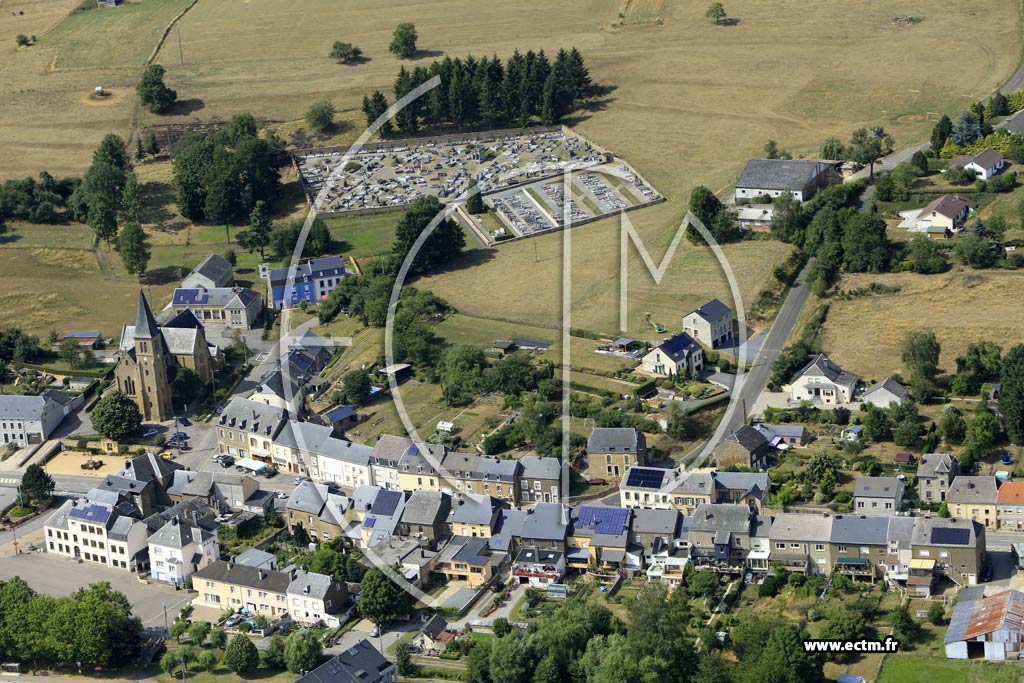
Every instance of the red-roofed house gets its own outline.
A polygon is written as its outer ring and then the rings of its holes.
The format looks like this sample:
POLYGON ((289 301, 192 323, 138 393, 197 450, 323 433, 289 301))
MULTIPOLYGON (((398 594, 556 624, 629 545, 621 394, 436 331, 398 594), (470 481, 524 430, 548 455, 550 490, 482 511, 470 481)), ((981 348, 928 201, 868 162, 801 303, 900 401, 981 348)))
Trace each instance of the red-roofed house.
POLYGON ((1024 481, 1011 481, 1004 484, 998 489, 996 511, 999 529, 1018 530, 1024 530, 1024 481))

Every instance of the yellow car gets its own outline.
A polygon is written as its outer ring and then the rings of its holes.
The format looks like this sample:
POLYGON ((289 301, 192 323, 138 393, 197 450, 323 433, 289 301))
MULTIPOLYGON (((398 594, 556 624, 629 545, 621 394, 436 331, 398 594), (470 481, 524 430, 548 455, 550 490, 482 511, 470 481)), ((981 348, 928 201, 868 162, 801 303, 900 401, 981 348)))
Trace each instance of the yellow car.
POLYGON ((164 459, 168 459, 169 460, 174 458, 174 454, 173 452, 169 450, 165 450, 159 454, 159 457, 164 459))

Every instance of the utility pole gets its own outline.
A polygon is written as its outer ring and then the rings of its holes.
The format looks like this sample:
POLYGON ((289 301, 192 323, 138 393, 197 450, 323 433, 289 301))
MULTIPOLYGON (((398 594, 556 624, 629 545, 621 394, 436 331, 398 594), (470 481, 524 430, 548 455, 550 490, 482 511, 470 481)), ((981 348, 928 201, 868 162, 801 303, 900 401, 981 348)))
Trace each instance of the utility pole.
POLYGON ((169 627, 167 615, 167 609, 165 603, 161 603, 162 605, 165 624, 165 636, 169 631, 169 627))
POLYGON ((183 65, 183 54, 181 36, 180 27, 180 23, 177 27, 177 33, 179 49, 179 60, 181 65, 183 65))

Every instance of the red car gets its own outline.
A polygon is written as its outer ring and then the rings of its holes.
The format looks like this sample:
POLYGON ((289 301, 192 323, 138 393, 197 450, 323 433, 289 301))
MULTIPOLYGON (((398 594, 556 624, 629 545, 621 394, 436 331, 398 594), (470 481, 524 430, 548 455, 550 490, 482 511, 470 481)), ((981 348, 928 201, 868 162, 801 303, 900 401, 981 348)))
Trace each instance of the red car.
POLYGON ((598 486, 603 486, 608 484, 607 480, 600 478, 596 478, 589 480, 588 484, 598 486))

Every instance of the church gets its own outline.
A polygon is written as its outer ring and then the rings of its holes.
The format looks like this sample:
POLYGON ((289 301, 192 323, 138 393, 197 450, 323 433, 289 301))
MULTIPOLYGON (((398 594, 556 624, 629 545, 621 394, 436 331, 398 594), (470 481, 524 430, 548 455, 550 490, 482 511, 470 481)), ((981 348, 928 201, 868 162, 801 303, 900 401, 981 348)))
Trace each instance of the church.
POLYGON ((218 350, 216 346, 207 342, 203 325, 190 310, 184 310, 162 326, 158 325, 149 305, 140 289, 135 325, 123 325, 120 341, 119 355, 115 374, 117 389, 129 396, 136 402, 145 421, 165 421, 173 418, 173 382, 179 371, 186 368, 194 371, 205 385, 211 383, 218 350))

